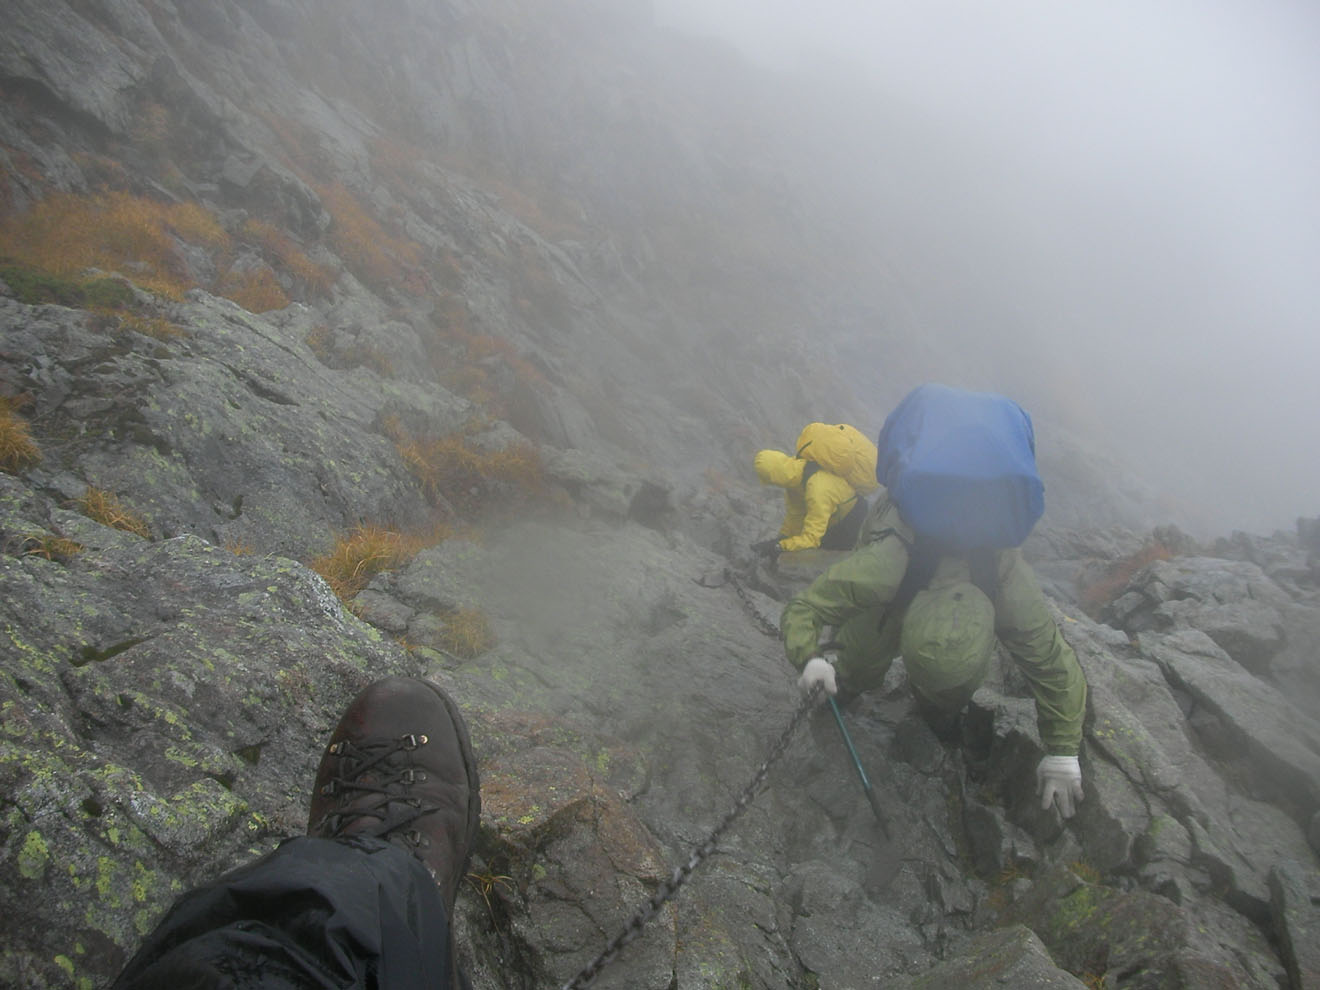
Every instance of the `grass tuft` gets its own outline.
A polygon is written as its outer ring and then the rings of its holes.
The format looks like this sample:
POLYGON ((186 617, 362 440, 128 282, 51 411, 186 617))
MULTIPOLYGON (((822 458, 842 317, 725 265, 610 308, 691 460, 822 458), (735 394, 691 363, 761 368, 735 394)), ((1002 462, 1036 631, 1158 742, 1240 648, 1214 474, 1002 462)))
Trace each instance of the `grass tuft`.
POLYGON ((49 533, 27 535, 22 541, 20 555, 41 557, 47 560, 64 563, 83 550, 83 546, 75 541, 49 533))
POLYGON ((0 470, 10 473, 14 473, 41 460, 41 451, 31 437, 28 425, 14 410, 10 401, 0 399, 0 470))
POLYGON ((444 647, 447 651, 463 659, 473 659, 486 651, 495 645, 495 637, 488 618, 481 610, 474 608, 458 608, 446 615, 442 636, 444 647))
MULTIPOLYGON (((327 269, 312 262, 292 239, 267 222, 247 219, 239 229, 237 239, 255 249, 269 266, 246 270, 234 264, 234 240, 214 212, 197 202, 172 202, 122 191, 106 190, 94 194, 52 193, 25 211, 0 219, 0 274, 21 301, 31 304, 50 303, 93 309, 132 310, 138 306, 131 288, 122 278, 105 277, 97 271, 119 272, 150 293, 174 301, 199 284, 182 245, 205 250, 219 275, 206 287, 255 313, 285 308, 291 302, 277 272, 282 272, 310 294, 327 294, 334 280, 327 269)), ((369 239, 373 230, 358 235, 369 239)))
POLYGON ((284 271, 304 284, 310 292, 316 295, 325 295, 329 293, 334 281, 333 273, 327 268, 312 261, 293 239, 269 222, 255 219, 248 219, 242 225, 239 236, 246 242, 257 248, 265 260, 275 268, 284 271))
POLYGON ((123 504, 117 496, 107 491, 89 486, 84 494, 75 503, 82 513, 95 521, 112 528, 136 534, 147 539, 151 538, 149 526, 144 518, 123 504))
POLYGON ((315 190, 333 219, 328 234, 332 247, 356 276, 372 289, 398 288, 412 295, 423 295, 426 288, 421 247, 409 238, 392 233, 367 210, 351 190, 339 183, 316 185, 315 190))
POLYGON ((469 436, 460 431, 436 437, 416 437, 410 434, 395 420, 386 424, 386 430, 408 468, 420 482, 425 493, 434 501, 469 510, 479 509, 490 500, 494 483, 508 484, 517 492, 538 493, 544 489, 544 469, 538 451, 530 444, 516 444, 500 449, 486 450, 474 445, 469 436))
POLYGON ((289 305, 290 300, 274 271, 267 267, 243 269, 232 267, 219 280, 216 287, 217 294, 229 299, 252 313, 263 313, 282 309, 289 305))
POLYGON ((490 897, 498 885, 510 889, 514 878, 510 876, 491 872, 481 873, 473 871, 467 874, 467 878, 474 888, 482 897, 493 920, 494 910, 490 897))
POLYGON ((445 538, 447 531, 440 526, 426 535, 406 534, 375 525, 362 525, 347 533, 339 535, 330 551, 313 559, 308 565, 324 578, 341 601, 348 602, 364 588, 376 574, 404 566, 423 548, 437 544, 445 538))
POLYGON ((49 277, 79 282, 87 269, 127 272, 142 288, 170 299, 179 299, 193 284, 176 242, 182 241, 220 252, 228 248, 229 237, 213 214, 197 203, 171 203, 118 191, 106 191, 91 196, 57 192, 39 201, 24 213, 7 217, 0 225, 0 253, 49 277))

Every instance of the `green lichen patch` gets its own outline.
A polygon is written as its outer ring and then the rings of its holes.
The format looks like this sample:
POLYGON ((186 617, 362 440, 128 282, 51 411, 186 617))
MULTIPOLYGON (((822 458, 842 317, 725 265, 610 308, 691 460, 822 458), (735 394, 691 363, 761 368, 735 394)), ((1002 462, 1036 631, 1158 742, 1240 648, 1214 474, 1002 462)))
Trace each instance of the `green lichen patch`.
POLYGON ((27 834, 18 853, 18 870, 21 876, 30 880, 38 880, 43 876, 50 861, 50 849, 41 833, 34 829, 27 834))
POLYGON ((180 853, 184 853, 212 840, 221 834, 235 830, 248 808, 246 801, 226 789, 215 780, 204 777, 164 801, 156 800, 142 802, 141 824, 154 840, 180 853))

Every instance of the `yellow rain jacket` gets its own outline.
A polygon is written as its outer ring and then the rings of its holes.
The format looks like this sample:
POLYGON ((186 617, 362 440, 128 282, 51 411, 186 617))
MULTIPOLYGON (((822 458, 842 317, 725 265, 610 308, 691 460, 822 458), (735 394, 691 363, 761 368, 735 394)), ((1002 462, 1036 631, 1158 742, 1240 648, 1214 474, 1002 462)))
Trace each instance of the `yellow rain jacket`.
POLYGON ((777 450, 762 450, 755 455, 754 466, 761 483, 785 488, 785 516, 779 531, 781 550, 788 551, 817 548, 830 527, 842 521, 857 504, 858 494, 846 480, 816 465, 812 471, 807 471, 808 461, 794 457, 777 450))

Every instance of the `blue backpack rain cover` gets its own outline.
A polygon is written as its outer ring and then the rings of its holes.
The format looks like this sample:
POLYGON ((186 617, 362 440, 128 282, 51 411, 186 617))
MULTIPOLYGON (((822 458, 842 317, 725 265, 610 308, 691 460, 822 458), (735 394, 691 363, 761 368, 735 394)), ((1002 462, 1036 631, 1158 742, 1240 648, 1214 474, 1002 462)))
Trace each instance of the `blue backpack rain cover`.
POLYGON ((950 551, 1016 547, 1024 541, 1044 511, 1044 486, 1036 469, 1034 431, 1030 417, 1016 402, 997 394, 970 392, 933 383, 913 389, 887 417, 878 439, 877 480, 886 487, 904 520, 924 539, 950 551))

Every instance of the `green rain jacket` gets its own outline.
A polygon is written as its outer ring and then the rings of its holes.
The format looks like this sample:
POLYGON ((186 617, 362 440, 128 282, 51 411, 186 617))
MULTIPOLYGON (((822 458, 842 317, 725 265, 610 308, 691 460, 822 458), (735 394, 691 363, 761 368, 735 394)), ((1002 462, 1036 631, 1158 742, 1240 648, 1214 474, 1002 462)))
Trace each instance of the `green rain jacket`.
MULTIPOLYGON (((905 572, 914 535, 882 490, 867 516, 853 553, 833 565, 785 606, 780 623, 788 660, 799 670, 820 651, 820 637, 826 626, 834 627, 833 640, 840 645, 836 667, 849 689, 861 691, 879 686, 898 651, 903 616, 887 614, 905 572)), ((994 597, 995 634, 1025 676, 1035 699, 1038 729, 1047 754, 1072 756, 1079 752, 1088 685, 1075 655, 1056 624, 1032 571, 1016 548, 998 553, 998 579, 994 597)))

